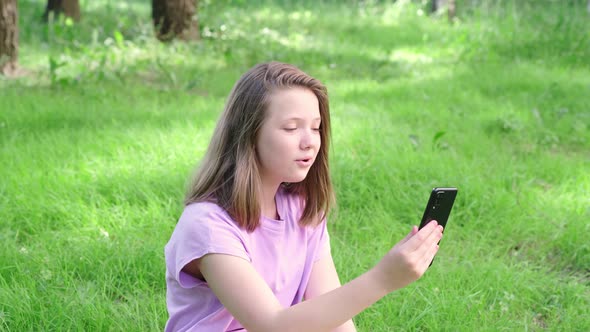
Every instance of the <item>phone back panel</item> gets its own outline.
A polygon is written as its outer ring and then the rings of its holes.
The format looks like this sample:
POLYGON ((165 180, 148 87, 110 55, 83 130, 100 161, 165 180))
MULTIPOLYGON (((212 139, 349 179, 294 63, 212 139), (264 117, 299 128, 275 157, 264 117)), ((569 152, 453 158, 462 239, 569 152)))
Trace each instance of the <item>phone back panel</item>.
POLYGON ((457 194, 457 188, 434 188, 432 191, 421 222, 420 228, 424 227, 427 223, 433 220, 437 221, 439 225, 446 226, 449 217, 457 194))

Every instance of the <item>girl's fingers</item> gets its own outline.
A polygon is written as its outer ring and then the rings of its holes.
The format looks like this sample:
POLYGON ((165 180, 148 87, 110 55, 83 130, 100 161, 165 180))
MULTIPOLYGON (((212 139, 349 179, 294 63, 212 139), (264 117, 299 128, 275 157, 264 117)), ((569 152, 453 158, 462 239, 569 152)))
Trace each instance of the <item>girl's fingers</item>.
POLYGON ((441 227, 440 225, 435 227, 435 229, 424 243, 425 244, 422 248, 423 251, 426 252, 433 246, 437 245, 438 243, 441 239, 443 235, 442 232, 442 225, 441 227))
POLYGON ((422 261, 425 267, 428 268, 428 267, 434 258, 439 249, 439 245, 435 243, 435 244, 428 248, 427 252, 426 252, 422 258, 423 261, 422 261))
POLYGON ((407 242, 407 241, 415 235, 418 231, 418 230, 417 226, 413 226, 409 234, 406 235, 399 243, 400 245, 407 242))
POLYGON ((409 239, 408 239, 406 243, 410 251, 414 251, 418 250, 422 247, 425 242, 429 241, 433 235, 433 233, 435 237, 439 232, 437 230, 438 223, 434 220, 433 220, 420 230, 413 236, 409 239))
POLYGON ((421 246, 417 248, 414 252, 416 258, 420 260, 429 255, 433 248, 437 246, 438 242, 442 239, 442 226, 436 226, 435 228, 423 242, 421 246))

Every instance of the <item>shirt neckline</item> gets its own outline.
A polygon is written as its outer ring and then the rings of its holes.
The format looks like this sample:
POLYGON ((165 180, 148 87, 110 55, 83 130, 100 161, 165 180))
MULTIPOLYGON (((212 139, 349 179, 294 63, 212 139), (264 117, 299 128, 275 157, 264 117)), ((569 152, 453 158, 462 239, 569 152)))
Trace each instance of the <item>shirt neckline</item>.
POLYGON ((276 219, 267 217, 261 214, 261 226, 267 229, 278 231, 284 231, 287 215, 284 208, 284 194, 283 189, 281 186, 277 191, 275 198, 275 202, 277 210, 277 215, 278 213, 280 219, 276 219))

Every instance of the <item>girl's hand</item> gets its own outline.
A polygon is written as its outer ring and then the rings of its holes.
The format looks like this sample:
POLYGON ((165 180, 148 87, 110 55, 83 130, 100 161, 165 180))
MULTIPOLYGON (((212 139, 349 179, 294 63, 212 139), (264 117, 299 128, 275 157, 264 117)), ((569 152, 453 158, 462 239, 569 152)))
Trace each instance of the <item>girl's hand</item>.
POLYGON ((392 248, 370 272, 375 278, 377 283, 388 293, 401 288, 413 282, 421 277, 429 266, 439 248, 438 243, 442 237, 442 233, 443 227, 439 225, 433 220, 419 231, 415 225, 409 234, 392 248))

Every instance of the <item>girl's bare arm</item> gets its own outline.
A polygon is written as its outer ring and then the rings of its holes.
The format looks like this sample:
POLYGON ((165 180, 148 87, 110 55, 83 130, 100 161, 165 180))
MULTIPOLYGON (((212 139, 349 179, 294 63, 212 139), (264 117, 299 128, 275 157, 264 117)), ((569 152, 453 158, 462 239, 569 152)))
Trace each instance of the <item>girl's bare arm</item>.
MULTIPOLYGON (((333 259, 331 255, 328 255, 320 259, 313 264, 312 270, 305 294, 305 299, 308 300, 329 292, 341 286, 341 284, 333 259)), ((352 319, 342 325, 332 330, 332 332, 357 332, 352 319)))
POLYGON ((390 292, 403 287, 416 280, 424 273, 438 249, 438 242, 442 236, 442 227, 437 226, 436 222, 432 222, 418 232, 415 226, 410 234, 392 248, 380 262, 372 269, 346 284, 331 291, 288 308, 282 307, 268 286, 248 261, 237 257, 220 254, 209 254, 199 260, 199 269, 213 291, 221 302, 248 331, 255 332, 278 331, 330 331, 340 326, 390 292))

